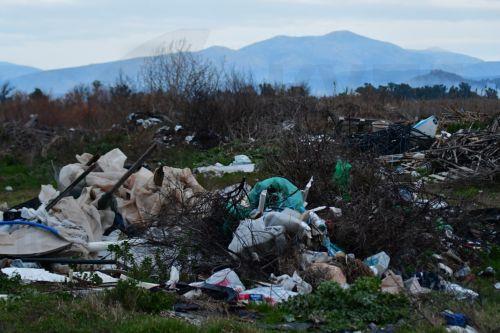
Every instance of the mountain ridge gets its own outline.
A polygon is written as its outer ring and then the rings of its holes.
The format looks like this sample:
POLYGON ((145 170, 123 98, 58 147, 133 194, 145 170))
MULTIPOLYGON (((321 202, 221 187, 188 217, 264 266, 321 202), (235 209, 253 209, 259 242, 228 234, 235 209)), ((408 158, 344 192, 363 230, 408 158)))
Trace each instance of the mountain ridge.
MULTIPOLYGON (((341 30, 318 36, 277 36, 248 45, 238 49, 232 49, 222 46, 213 46, 194 53, 211 61, 215 64, 223 63, 244 73, 250 73, 257 83, 264 81, 274 83, 295 84, 305 82, 309 84, 314 94, 331 94, 335 82, 338 89, 354 88, 365 83, 380 84, 409 82, 419 75, 424 75, 433 70, 441 70, 477 80, 500 76, 500 62, 488 62, 467 55, 434 48, 422 50, 410 50, 389 42, 373 39, 345 30, 341 30)), ((97 79, 106 84, 112 84, 120 74, 136 80, 139 74, 145 58, 134 58, 125 60, 31 73, 10 79, 13 85, 20 90, 29 91, 37 87, 54 94, 62 94, 74 86, 81 84, 88 84, 97 79)))

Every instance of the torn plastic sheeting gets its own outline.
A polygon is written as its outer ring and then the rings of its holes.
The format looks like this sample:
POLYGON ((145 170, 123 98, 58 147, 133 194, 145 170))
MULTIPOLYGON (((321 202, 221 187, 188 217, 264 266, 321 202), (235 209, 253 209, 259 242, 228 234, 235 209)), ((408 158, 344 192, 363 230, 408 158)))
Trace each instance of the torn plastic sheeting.
POLYGON ((52 282, 63 283, 69 281, 67 277, 62 275, 51 273, 43 269, 31 268, 25 268, 10 267, 1 269, 2 272, 11 278, 17 275, 21 278, 22 281, 27 282, 52 282))
MULTIPOLYGON (((158 214, 166 198, 177 200, 177 203, 186 203, 197 193, 204 191, 188 168, 182 169, 172 168, 165 166, 153 172, 143 167, 130 176, 114 195, 117 205, 118 212, 126 223, 133 224, 141 224, 152 215, 158 214)), ((98 163, 100 170, 92 172, 85 178, 86 184, 90 187, 87 191, 92 194, 93 201, 86 202, 94 203, 105 192, 110 190, 127 170, 123 167, 126 157, 119 149, 114 149, 99 158, 98 163)), ((84 158, 80 158, 79 163, 75 163, 80 169, 72 167, 62 168, 59 178, 63 176, 69 180, 74 180, 83 170, 87 161, 93 156, 89 154, 83 154, 84 158)))
POLYGON ((281 212, 272 212, 264 213, 263 218, 264 223, 267 227, 280 226, 284 227, 287 232, 302 237, 306 236, 311 239, 311 229, 309 225, 305 222, 300 219, 300 215, 297 212, 290 209, 286 209, 281 212))
POLYGON ((267 190, 267 197, 269 198, 267 207, 271 209, 284 210, 282 209, 289 208, 295 210, 301 213, 305 212, 304 202, 302 192, 293 184, 287 179, 280 177, 272 177, 257 183, 252 189, 248 195, 249 203, 250 201, 251 208, 256 209, 258 206, 260 198, 260 193, 265 190, 267 190))
POLYGON ((333 181, 339 188, 342 193, 342 198, 346 201, 350 201, 349 187, 350 177, 350 171, 352 166, 348 161, 338 160, 335 167, 332 179, 333 181))
POLYGON ((422 287, 420 283, 418 278, 414 277, 413 277, 404 281, 404 285, 406 290, 412 294, 418 295, 417 294, 427 293, 431 291, 429 288, 422 287))
POLYGON ((308 215, 308 220, 309 224, 315 226, 316 230, 322 233, 322 245, 327 249, 329 256, 334 256, 338 253, 343 252, 343 250, 331 242, 326 225, 326 221, 318 216, 314 211, 311 210, 305 213, 308 215))
POLYGON ((15 226, 17 225, 22 226, 26 226, 38 228, 44 230, 53 234, 56 236, 60 236, 59 232, 55 229, 46 225, 40 223, 28 221, 26 220, 14 220, 10 221, 0 221, 0 226, 15 226))
POLYGON ((15 230, 11 228, 7 231, 0 232, 0 256, 25 257, 32 257, 45 255, 64 251, 71 247, 72 243, 39 228, 20 226, 15 226, 15 230))
POLYGON ((193 298, 199 296, 200 292, 202 292, 215 299, 222 300, 232 303, 238 301, 238 292, 231 288, 223 286, 210 284, 203 282, 198 286, 194 286, 191 284, 188 285, 184 283, 180 282, 177 285, 177 287, 184 291, 180 291, 187 297, 193 298), (191 289, 189 292, 185 293, 186 288, 191 289))
POLYGON ((404 291, 404 283, 401 275, 394 274, 391 270, 387 271, 386 277, 381 281, 381 288, 382 292, 384 292, 392 294, 398 294, 403 291, 404 291))
POLYGON ((444 282, 443 285, 445 291, 449 293, 454 295, 457 299, 461 300, 469 298, 470 299, 474 299, 476 298, 480 295, 474 291, 470 289, 464 288, 461 286, 457 284, 448 282, 444 282))
POLYGON ((262 295, 269 303, 273 304, 280 303, 286 301, 290 298, 298 295, 298 293, 286 289, 280 286, 263 286, 261 287, 253 288, 240 293, 238 298, 241 300, 248 300, 251 295, 262 295))
POLYGON ((232 253, 241 254, 246 249, 250 249, 268 243, 277 244, 279 248, 287 243, 284 234, 285 229, 281 226, 266 227, 262 218, 255 220, 245 220, 241 222, 234 233, 233 238, 228 248, 232 253))
POLYGON ((319 252, 307 250, 301 254, 300 265, 302 270, 306 270, 311 264, 316 263, 326 263, 331 262, 332 258, 329 256, 327 252, 319 252))
POLYGON ((41 190, 38 196, 38 198, 42 204, 48 204, 48 203, 59 195, 59 191, 58 191, 50 184, 48 185, 41 185, 41 190))
POLYGON ((292 291, 297 290, 298 293, 302 295, 312 293, 312 286, 302 279, 296 271, 295 271, 292 276, 286 275, 288 274, 281 275, 277 277, 271 274, 271 279, 275 284, 276 286, 280 286, 287 290, 292 291))
POLYGON ((207 173, 212 172, 217 174, 228 173, 242 172, 247 173, 251 173, 255 171, 255 164, 253 164, 248 156, 244 155, 236 155, 233 162, 226 166, 220 163, 216 163, 215 165, 199 167, 195 170, 200 173, 207 173))
POLYGON ((239 293, 245 290, 245 287, 235 272, 229 268, 227 268, 222 270, 215 273, 203 282, 194 282, 189 284, 190 286, 197 287, 201 287, 205 284, 215 285, 224 287, 228 287, 234 290, 239 293))
POLYGON ((369 266, 372 271, 378 276, 380 276, 389 268, 390 257, 383 251, 369 257, 364 260, 364 263, 369 266))

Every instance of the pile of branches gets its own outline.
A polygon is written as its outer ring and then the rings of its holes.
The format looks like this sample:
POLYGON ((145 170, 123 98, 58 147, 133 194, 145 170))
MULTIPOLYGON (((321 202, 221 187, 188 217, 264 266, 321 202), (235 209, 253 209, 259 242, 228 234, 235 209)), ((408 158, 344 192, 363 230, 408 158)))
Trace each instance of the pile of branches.
POLYGON ((361 151, 369 151, 379 155, 401 154, 410 150, 422 150, 431 146, 433 139, 428 137, 417 130, 408 125, 391 125, 386 129, 370 133, 366 133, 355 135, 347 140, 348 145, 361 151))
POLYGON ((362 258, 381 251, 387 252, 391 257, 391 261, 394 265, 415 264, 419 257, 426 251, 437 251, 440 247, 440 234, 437 230, 436 225, 437 218, 447 213, 440 209, 434 209, 441 199, 410 183, 403 183, 401 179, 390 173, 381 173, 381 166, 371 160, 351 160, 352 168, 350 188, 350 201, 338 201, 337 205, 342 208, 342 217, 334 222, 333 241, 348 252, 351 252, 362 258))
POLYGON ((266 158, 268 170, 287 178, 300 187, 313 175, 314 181, 307 200, 310 208, 321 206, 334 206, 342 209, 342 217, 321 216, 334 222, 330 235, 333 242, 348 253, 353 253, 360 259, 385 250, 391 257, 392 262, 397 264, 412 263, 427 250, 437 250, 440 246, 440 234, 436 229, 436 218, 447 213, 433 208, 439 203, 441 198, 425 192, 423 187, 417 187, 409 181, 385 170, 384 166, 375 160, 376 155, 347 148, 342 138, 325 135, 310 137, 296 133, 282 139, 275 154, 266 158), (347 190, 335 183, 332 177, 338 160, 348 161, 352 165, 349 184, 347 190), (346 200, 346 190, 350 199, 346 200))
POLYGON ((282 248, 278 249, 278 244, 266 249, 266 252, 259 252, 259 262, 231 251, 227 248, 240 221, 238 212, 232 211, 229 207, 235 207, 247 193, 247 186, 244 179, 241 183, 220 191, 199 193, 183 202, 176 204, 180 196, 178 191, 172 191, 172 195, 164 197, 165 204, 158 216, 151 216, 146 224, 137 232, 147 241, 147 245, 156 252, 155 255, 161 259, 162 267, 168 268, 174 265, 182 268, 183 272, 195 276, 199 274, 209 274, 226 267, 231 267, 243 276, 250 278, 263 278, 276 271, 290 271, 289 266, 295 266, 297 250, 292 248, 295 243, 291 240, 282 248))
POLYGON ((0 126, 0 155, 4 155, 11 154, 16 155, 20 152, 25 155, 29 155, 33 156, 39 154, 46 155, 47 150, 60 138, 53 129, 35 127, 35 123, 30 122, 23 124, 16 121, 1 123, 0 126))
POLYGON ((170 195, 162 194, 165 203, 158 215, 150 217, 139 232, 151 247, 157 250, 165 267, 170 267, 174 265, 182 267, 183 272, 195 274, 210 272, 216 267, 231 265, 232 258, 227 250, 227 246, 231 239, 231 229, 226 227, 231 224, 232 218, 227 212, 226 207, 229 197, 217 192, 205 192, 199 193, 185 201, 177 203, 179 198, 178 191, 172 191, 170 195))
POLYGON ((476 131, 468 130, 458 132, 454 134, 449 138, 437 140, 426 153, 427 159, 436 163, 445 169, 454 168, 461 169, 465 167, 478 174, 491 174, 499 171, 500 151, 500 133, 496 133, 488 131, 476 131))

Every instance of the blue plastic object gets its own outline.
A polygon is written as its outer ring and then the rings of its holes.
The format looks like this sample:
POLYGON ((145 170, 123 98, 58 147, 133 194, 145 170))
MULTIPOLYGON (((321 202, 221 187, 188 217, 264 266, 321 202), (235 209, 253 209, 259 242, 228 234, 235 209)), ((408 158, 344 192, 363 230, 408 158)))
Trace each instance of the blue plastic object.
POLYGON ((33 222, 25 220, 23 220, 17 219, 19 220, 5 221, 0 221, 0 226, 5 225, 25 225, 38 228, 43 229, 57 236, 60 236, 59 231, 53 228, 40 223, 33 222))
POLYGON ((460 313, 454 313, 450 311, 444 311, 442 314, 447 324, 447 325, 465 327, 467 324, 467 318, 464 314, 460 313))

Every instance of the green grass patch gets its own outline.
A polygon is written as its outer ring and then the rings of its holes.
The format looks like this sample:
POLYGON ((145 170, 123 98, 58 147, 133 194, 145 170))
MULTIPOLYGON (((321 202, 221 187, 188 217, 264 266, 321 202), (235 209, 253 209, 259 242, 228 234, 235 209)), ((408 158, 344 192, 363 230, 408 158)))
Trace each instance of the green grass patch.
POLYGON ((342 289, 338 283, 329 281, 321 283, 317 289, 311 294, 298 296, 279 306, 277 310, 286 314, 289 320, 322 322, 322 330, 334 332, 346 329, 351 330, 364 330, 370 322, 378 325, 393 324, 409 315, 409 301, 404 295, 394 295, 380 292, 380 280, 375 278, 360 278, 348 289, 342 289))
POLYGON ((52 169, 49 160, 38 160, 34 162, 32 166, 23 163, 11 156, 7 156, 0 160, 0 203, 5 201, 11 206, 30 199, 38 195, 41 184, 51 184, 55 185, 52 169), (4 189, 8 186, 12 186, 13 191, 7 191, 4 189))
POLYGON ((163 310, 170 310, 176 301, 175 295, 169 294, 162 291, 153 292, 137 286, 135 280, 128 280, 126 281, 119 281, 116 286, 116 287, 106 292, 105 297, 105 302, 108 304, 118 303, 125 309, 131 311, 136 311, 150 313, 158 313, 163 310))
POLYGON ((457 196, 458 197, 465 199, 471 199, 475 197, 480 193, 480 189, 474 186, 469 186, 465 187, 461 187, 454 189, 453 194, 457 196))
POLYGON ((466 130, 470 128, 470 129, 475 130, 481 130, 485 129, 488 125, 488 124, 484 122, 475 121, 473 122, 459 122, 448 124, 446 127, 447 132, 451 133, 455 133, 461 129, 465 129, 466 130))
MULTIPOLYGON (((26 292, 16 297, 5 300, 0 300, 0 333, 21 332, 43 333, 48 332, 58 333, 73 332, 123 332, 127 333, 148 332, 178 332, 182 333, 223 332, 229 332, 252 333, 261 331, 252 325, 240 323, 230 320, 209 321, 200 327, 193 326, 181 320, 162 317, 144 312, 128 310, 118 302, 107 303, 103 295, 95 295, 84 297, 74 297, 67 293, 54 293, 46 294, 34 292, 26 292)), ((143 290, 147 293, 158 294, 149 291, 143 290)), ((149 301, 158 301, 152 297, 149 301)))

